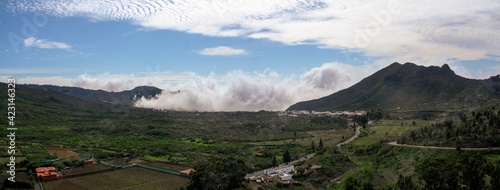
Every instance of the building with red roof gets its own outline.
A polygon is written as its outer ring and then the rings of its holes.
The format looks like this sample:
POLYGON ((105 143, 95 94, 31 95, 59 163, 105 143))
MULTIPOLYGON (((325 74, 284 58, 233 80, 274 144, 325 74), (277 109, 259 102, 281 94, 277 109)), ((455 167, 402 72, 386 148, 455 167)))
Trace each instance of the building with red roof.
POLYGON ((56 167, 40 167, 35 169, 37 177, 38 177, 44 180, 52 179, 56 179, 58 176, 57 172, 55 168, 56 167))
POLYGON ((179 171, 181 175, 187 176, 191 175, 189 174, 196 171, 193 169, 187 169, 185 170, 179 171))

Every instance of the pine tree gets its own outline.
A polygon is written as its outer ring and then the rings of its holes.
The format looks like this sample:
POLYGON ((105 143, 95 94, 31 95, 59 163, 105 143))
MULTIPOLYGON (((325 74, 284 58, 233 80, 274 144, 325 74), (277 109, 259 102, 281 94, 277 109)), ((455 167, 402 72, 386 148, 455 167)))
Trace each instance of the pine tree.
POLYGON ((322 149, 323 147, 323 142, 321 138, 320 139, 319 144, 319 148, 322 149))
POLYGON ((289 163, 291 160, 291 156, 288 150, 285 150, 285 151, 283 155, 283 162, 285 163, 289 163))
POLYGON ((276 155, 273 155, 272 161, 272 165, 273 167, 278 165, 277 162, 276 155))

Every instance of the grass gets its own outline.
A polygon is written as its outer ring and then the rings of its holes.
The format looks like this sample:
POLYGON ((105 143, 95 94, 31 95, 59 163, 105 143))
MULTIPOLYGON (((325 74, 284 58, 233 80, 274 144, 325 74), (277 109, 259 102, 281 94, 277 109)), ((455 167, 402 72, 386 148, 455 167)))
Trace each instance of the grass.
POLYGON ((422 126, 427 125, 428 121, 417 121, 415 126, 412 125, 412 121, 406 120, 383 120, 373 126, 369 126, 368 129, 363 129, 361 132, 367 135, 362 135, 350 143, 355 146, 363 146, 375 144, 381 141, 386 139, 391 136, 400 136, 403 132, 414 129, 418 129, 422 126), (400 124, 403 123, 403 125, 400 124))
POLYGON ((175 156, 171 155, 159 156, 146 155, 145 158, 150 159, 155 161, 170 162, 174 162, 172 161, 179 162, 185 162, 187 158, 183 156, 175 156))
POLYGON ((491 154, 487 155, 484 155, 484 157, 488 160, 494 161, 495 162, 500 161, 500 154, 491 154))
POLYGON ((45 130, 50 131, 62 131, 67 129, 67 127, 59 126, 47 126, 46 125, 45 130))
POLYGON ((169 161, 168 157, 169 159, 168 155, 164 156, 158 156, 160 157, 149 155, 145 155, 145 158, 150 159, 156 161, 160 161, 167 162, 169 161))
MULTIPOLYGON (((6 163, 10 162, 10 157, 0 157, 0 163, 6 163)), ((26 157, 15 157, 15 162, 18 163, 24 160, 26 160, 26 157)))
POLYGON ((68 149, 57 147, 51 146, 47 146, 46 148, 49 154, 53 156, 56 156, 60 158, 67 158, 79 156, 79 154, 78 153, 68 149))
POLYGON ((350 158, 359 166, 343 175, 346 176, 352 176, 357 179, 360 180, 370 179, 371 184, 373 185, 375 189, 385 189, 396 186, 399 174, 406 176, 412 176, 416 178, 414 166, 419 160, 427 157, 444 156, 452 154, 454 150, 415 149, 411 149, 404 147, 395 147, 380 142, 365 146, 355 146, 351 147, 350 158))
POLYGON ((349 128, 346 129, 342 129, 322 130, 318 130, 306 131, 304 137, 295 139, 278 140, 272 141, 265 141, 255 142, 249 143, 255 145, 279 145, 292 144, 296 144, 304 146, 310 146, 312 141, 316 142, 315 143, 317 147, 321 138, 322 139, 324 146, 333 146, 339 143, 343 140, 342 137, 346 139, 353 135, 354 135, 354 131, 349 128))

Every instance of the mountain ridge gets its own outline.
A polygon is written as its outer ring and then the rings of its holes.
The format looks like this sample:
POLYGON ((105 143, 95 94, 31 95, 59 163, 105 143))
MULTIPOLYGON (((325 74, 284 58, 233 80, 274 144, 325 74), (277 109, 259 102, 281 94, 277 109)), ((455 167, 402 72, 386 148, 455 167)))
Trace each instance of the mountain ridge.
POLYGON ((395 62, 369 76, 352 86, 327 96, 317 99, 299 102, 290 106, 287 110, 311 110, 362 109, 384 108, 389 109, 395 109, 403 107, 411 108, 430 109, 440 108, 447 109, 460 109, 466 107, 474 107, 480 105, 495 104, 494 100, 500 100, 500 80, 495 77, 491 77, 483 80, 469 79, 456 75, 454 71, 446 64, 440 67, 436 66, 419 66, 413 63, 408 63, 402 64, 395 62))
POLYGON ((130 106, 133 106, 135 100, 139 99, 143 97, 147 99, 153 98, 160 94, 162 91, 161 89, 151 86, 139 86, 134 88, 130 90, 126 90, 118 92, 110 92, 102 90, 94 90, 86 89, 78 87, 72 87, 49 85, 38 85, 26 84, 25 87, 44 91, 60 93, 81 99, 94 100, 105 102, 130 106))

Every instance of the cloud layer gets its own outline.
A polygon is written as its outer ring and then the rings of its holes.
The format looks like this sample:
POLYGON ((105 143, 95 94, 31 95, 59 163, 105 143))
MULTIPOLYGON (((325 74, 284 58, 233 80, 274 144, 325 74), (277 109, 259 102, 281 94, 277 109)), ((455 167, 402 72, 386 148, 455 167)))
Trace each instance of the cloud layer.
POLYGON ((209 56, 226 56, 239 55, 243 55, 248 53, 245 50, 241 49, 236 49, 231 47, 223 46, 217 46, 219 47, 207 48, 206 48, 200 51, 199 54, 209 56))
POLYGON ((45 49, 70 49, 71 47, 71 46, 65 43, 52 41, 43 39, 37 39, 33 37, 29 37, 24 40, 24 46, 27 47, 33 47, 45 49))
MULTIPOLYGON (((165 90, 157 99, 149 100, 142 99, 136 102, 136 106, 140 107, 173 110, 196 111, 247 111, 270 110, 282 110, 295 103, 301 101, 319 98, 333 93, 339 90, 347 88, 389 64, 389 62, 369 64, 358 66, 336 62, 330 62, 310 69, 297 76, 293 75, 285 76, 271 70, 250 73, 242 71, 233 71, 222 75, 212 74, 205 76, 198 75, 194 73, 186 73, 174 74, 151 69, 147 72, 127 75, 106 73, 95 75, 83 74, 75 78, 60 77, 56 76, 50 77, 25 77, 17 79, 18 83, 63 85, 80 87, 88 89, 97 89, 115 92, 132 89, 137 86, 146 85, 155 86, 165 90)), ((461 65, 450 64, 454 71, 461 65)), ((1 81, 7 81, 7 76, 0 76, 1 81)), ((500 68, 490 68, 496 71, 500 68)))
MULTIPOLYGON (((17 82, 21 84, 47 84, 67 86, 75 86, 95 90, 118 91, 129 90, 142 85, 157 86, 165 91, 155 100, 149 100, 141 99, 135 103, 138 107, 174 110, 195 111, 247 111, 270 110, 282 110, 299 101, 309 100, 325 96, 342 89, 346 88, 379 69, 380 68, 367 65, 363 66, 354 66, 343 63, 334 62, 324 64, 318 67, 314 67, 298 76, 293 75, 284 76, 275 71, 269 70, 258 72, 233 71, 222 75, 211 74, 207 76, 201 76, 194 73, 188 73, 174 74, 167 72, 150 71, 145 73, 132 74, 128 75, 106 73, 97 75, 83 74, 76 78, 70 78, 57 76, 49 77, 29 77, 17 78, 17 82)), ((0 75, 0 81, 6 81, 8 77, 0 75)))
POLYGON ((358 50, 369 56, 381 56, 413 58, 430 59, 448 58, 462 60, 488 59, 500 56, 500 2, 493 0, 476 1, 460 0, 439 1, 425 0, 418 1, 402 0, 379 1, 301 0, 279 0, 275 1, 261 0, 250 1, 244 0, 225 1, 191 0, 170 1, 166 0, 155 1, 67 0, 48 0, 46 1, 13 1, 6 3, 7 10, 16 11, 39 12, 61 17, 87 17, 95 21, 108 20, 127 21, 151 29, 167 29, 213 36, 224 36, 266 39, 287 44, 313 44, 325 48, 358 50))
POLYGON ((240 71, 236 71, 220 76, 213 74, 206 76, 199 76, 193 75, 191 79, 175 85, 168 85, 163 89, 169 89, 155 100, 147 100, 143 99, 136 102, 136 106, 148 108, 157 108, 173 110, 200 111, 246 111, 269 110, 282 110, 297 102, 322 97, 349 86, 360 80, 365 76, 363 72, 373 72, 376 68, 362 66, 358 67, 336 62, 334 63, 326 63, 319 67, 315 67, 299 76, 283 76, 276 72, 268 70, 261 72, 247 73, 240 71), (353 75, 349 73, 357 73, 357 75, 353 75))

